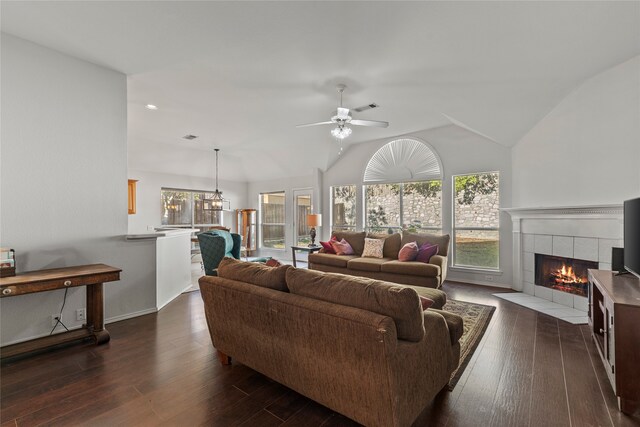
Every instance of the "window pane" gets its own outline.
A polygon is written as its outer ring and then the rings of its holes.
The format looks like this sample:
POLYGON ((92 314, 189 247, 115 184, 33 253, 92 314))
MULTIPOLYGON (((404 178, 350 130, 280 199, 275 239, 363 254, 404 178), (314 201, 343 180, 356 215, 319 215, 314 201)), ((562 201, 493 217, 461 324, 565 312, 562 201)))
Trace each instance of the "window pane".
POLYGON ((267 248, 284 249, 285 245, 285 192, 277 193, 265 193, 260 195, 261 227, 261 246, 267 248))
POLYGON ((204 225, 206 224, 221 225, 222 215, 222 211, 203 210, 203 200, 210 199, 214 195, 211 193, 199 193, 193 193, 194 203, 194 224, 200 224, 204 225))
POLYGON ((332 215, 332 230, 355 230, 356 222, 356 189, 355 185, 346 185, 344 186, 335 186, 331 187, 332 215))
POLYGON ((428 181, 408 183, 402 184, 403 188, 402 195, 403 193, 403 228, 410 231, 439 232, 442 225, 441 212, 442 214, 442 185, 440 180, 435 181, 428 181))
POLYGON ((373 232, 394 231, 400 228, 400 184, 379 184, 365 186, 366 210, 366 229, 373 232))
POLYGON ((455 231, 455 265, 498 269, 499 265, 498 261, 499 247, 499 231, 471 230, 464 230, 460 231, 455 231))
POLYGON ((284 240, 285 226, 283 225, 262 225, 262 247, 266 248, 283 249, 285 248, 285 238, 284 240))
POLYGON ((499 227, 499 180, 498 173, 487 173, 485 174, 478 174, 458 176, 454 177, 455 191, 455 200, 454 204, 455 214, 455 227, 480 227, 495 228, 499 227))
POLYGON ((190 225, 192 219, 191 200, 190 193, 186 192, 170 190, 161 190, 161 206, 162 212, 161 225, 190 225))

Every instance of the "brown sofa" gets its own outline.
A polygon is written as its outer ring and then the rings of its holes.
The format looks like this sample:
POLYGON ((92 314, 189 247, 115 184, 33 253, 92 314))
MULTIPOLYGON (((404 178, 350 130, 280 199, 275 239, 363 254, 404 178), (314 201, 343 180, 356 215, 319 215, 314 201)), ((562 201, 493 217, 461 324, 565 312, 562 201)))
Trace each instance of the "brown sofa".
POLYGON ((329 254, 322 251, 309 255, 308 260, 310 269, 327 272, 340 273, 371 278, 396 283, 435 288, 439 288, 445 279, 447 272, 447 259, 450 237, 449 235, 438 235, 414 233, 405 231, 401 234, 368 234, 364 232, 335 232, 331 235, 340 240, 344 238, 354 249, 355 255, 341 255, 329 254), (419 246, 427 242, 439 245, 439 251, 426 263, 414 261, 406 262, 398 262, 398 253, 404 244, 416 241, 419 246), (363 252, 365 243, 365 237, 372 238, 384 239, 383 258, 366 258, 361 256, 363 252))
POLYGON ((223 364, 229 363, 231 358, 330 408, 367 426, 409 426, 422 411, 448 383, 451 374, 458 364, 460 348, 458 341, 462 334, 462 320, 459 316, 436 309, 422 310, 417 290, 434 298, 436 307, 442 305, 447 297, 439 290, 398 285, 363 278, 298 269, 288 266, 273 268, 262 265, 225 258, 218 268, 219 277, 205 276, 199 280, 208 325, 213 343, 223 364))

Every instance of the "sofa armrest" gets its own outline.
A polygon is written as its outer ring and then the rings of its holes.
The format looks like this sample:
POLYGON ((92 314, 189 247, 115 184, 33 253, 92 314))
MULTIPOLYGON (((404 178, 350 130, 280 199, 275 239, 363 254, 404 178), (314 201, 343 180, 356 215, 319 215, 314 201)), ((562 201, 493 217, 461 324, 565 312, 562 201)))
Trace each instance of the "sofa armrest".
POLYGON ((437 265, 440 267, 441 271, 441 275, 440 284, 442 284, 446 278, 447 272, 447 256, 435 255, 430 258, 429 263, 432 264, 437 265))

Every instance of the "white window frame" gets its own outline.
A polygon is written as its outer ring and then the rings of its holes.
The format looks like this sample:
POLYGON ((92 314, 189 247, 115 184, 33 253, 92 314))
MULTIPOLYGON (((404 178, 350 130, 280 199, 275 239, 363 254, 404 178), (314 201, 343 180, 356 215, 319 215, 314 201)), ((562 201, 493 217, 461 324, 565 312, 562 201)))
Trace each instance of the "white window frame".
MULTIPOLYGON (((500 247, 501 239, 499 222, 500 224, 500 212, 498 208, 498 227, 457 227, 456 224, 455 210, 456 196, 455 181, 456 177, 463 176, 493 174, 498 174, 498 187, 500 192, 500 173, 499 171, 484 171, 482 172, 476 172, 464 173, 453 175, 451 180, 452 186, 452 196, 451 215, 452 219, 451 228, 451 260, 452 258, 451 267, 452 269, 463 270, 468 270, 483 271, 495 273, 501 273, 501 266, 500 247), (498 231, 498 260, 497 267, 487 267, 458 264, 456 260, 457 255, 456 238, 456 230, 465 231, 498 231)), ((498 193, 498 199, 500 202, 500 193, 498 193)))

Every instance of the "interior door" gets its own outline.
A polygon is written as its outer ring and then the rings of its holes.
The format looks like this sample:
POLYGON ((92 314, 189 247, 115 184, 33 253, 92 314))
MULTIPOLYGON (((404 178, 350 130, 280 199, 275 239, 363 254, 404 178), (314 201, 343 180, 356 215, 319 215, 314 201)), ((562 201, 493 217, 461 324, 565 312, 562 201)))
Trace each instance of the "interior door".
POLYGON ((293 215, 294 237, 294 245, 299 246, 308 246, 311 240, 309 235, 310 229, 307 224, 307 215, 312 213, 312 189, 299 189, 293 191, 294 200, 293 207, 294 211, 293 215))

